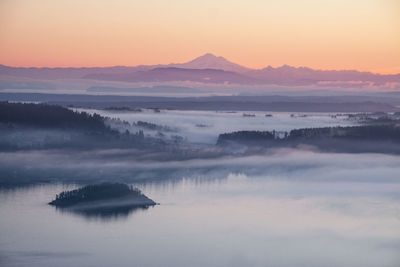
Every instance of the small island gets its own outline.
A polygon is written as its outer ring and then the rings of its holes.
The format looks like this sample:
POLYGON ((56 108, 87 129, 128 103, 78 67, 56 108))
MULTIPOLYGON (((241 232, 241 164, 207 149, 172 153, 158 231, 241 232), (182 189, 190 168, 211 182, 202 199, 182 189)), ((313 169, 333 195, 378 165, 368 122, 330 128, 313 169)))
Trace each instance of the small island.
POLYGON ((94 211, 100 213, 103 211, 109 212, 114 210, 118 210, 122 208, 132 208, 130 209, 143 208, 145 209, 158 204, 143 194, 142 194, 140 190, 129 185, 118 183, 103 183, 101 184, 89 185, 81 188, 69 191, 64 191, 57 195, 55 199, 47 204, 60 208, 82 213, 94 211))

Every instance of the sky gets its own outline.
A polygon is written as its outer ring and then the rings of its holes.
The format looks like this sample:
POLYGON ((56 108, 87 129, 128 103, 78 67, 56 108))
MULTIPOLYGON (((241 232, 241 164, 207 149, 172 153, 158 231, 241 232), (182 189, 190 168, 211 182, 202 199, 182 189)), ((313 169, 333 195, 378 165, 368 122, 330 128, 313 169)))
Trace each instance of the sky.
POLYGON ((262 0, 108 0, 0 0, 0 64, 13 66, 64 67, 101 66, 182 63, 209 52, 245 66, 253 68, 262 68, 270 65, 276 67, 286 64, 294 66, 306 66, 318 69, 354 69, 384 73, 400 73, 400 0, 279 0, 274 1, 262 0))

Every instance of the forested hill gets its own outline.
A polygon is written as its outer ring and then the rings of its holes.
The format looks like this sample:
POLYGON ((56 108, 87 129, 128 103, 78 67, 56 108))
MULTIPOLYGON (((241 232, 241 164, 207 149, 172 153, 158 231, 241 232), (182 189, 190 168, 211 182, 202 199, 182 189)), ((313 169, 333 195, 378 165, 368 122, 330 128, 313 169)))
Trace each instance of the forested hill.
POLYGON ((45 149, 96 149, 105 148, 150 147, 150 140, 144 140, 143 133, 131 133, 127 132, 123 134, 105 124, 106 120, 109 119, 96 114, 92 115, 84 112, 76 112, 60 106, 41 104, 0 102, 0 151, 26 150, 45 149))
POLYGON ((282 143, 294 141, 301 141, 323 139, 363 140, 372 141, 385 141, 400 142, 400 125, 391 124, 389 125, 373 125, 361 126, 339 127, 306 128, 293 130, 281 137, 275 135, 275 132, 263 131, 240 131, 229 133, 220 134, 218 138, 217 144, 221 145, 230 141, 249 144, 250 143, 262 144, 264 142, 271 142, 282 143))
POLYGON ((342 127, 334 127, 312 128, 296 129, 284 134, 277 135, 276 132, 260 131, 243 131, 220 134, 217 141, 217 145, 228 148, 233 144, 241 144, 250 147, 268 148, 271 147, 296 147, 300 145, 311 145, 323 150, 342 152, 371 152, 394 153, 400 153, 400 125, 396 123, 391 124, 342 127))
POLYGON ((85 112, 77 112, 64 107, 54 105, 42 104, 0 102, 0 151, 59 149, 75 149, 79 150, 96 149, 128 149, 132 148, 159 152, 169 149, 174 150, 180 143, 179 135, 169 139, 165 138, 161 135, 157 136, 145 135, 143 128, 149 128, 154 131, 169 131, 167 127, 163 128, 154 124, 143 122, 132 124, 112 118, 101 116, 97 114, 89 114, 85 112))
POLYGON ((286 139, 289 140, 300 140, 320 138, 331 138, 351 140, 383 141, 400 142, 400 125, 397 125, 394 123, 391 124, 379 125, 353 126, 347 127, 333 127, 313 128, 297 129, 290 131, 286 139))
POLYGON ((104 118, 97 114, 90 115, 90 114, 83 112, 75 112, 66 108, 59 106, 43 104, 21 103, 0 102, 0 123, 29 125, 50 128, 75 128, 95 130, 110 130, 104 123, 104 118))

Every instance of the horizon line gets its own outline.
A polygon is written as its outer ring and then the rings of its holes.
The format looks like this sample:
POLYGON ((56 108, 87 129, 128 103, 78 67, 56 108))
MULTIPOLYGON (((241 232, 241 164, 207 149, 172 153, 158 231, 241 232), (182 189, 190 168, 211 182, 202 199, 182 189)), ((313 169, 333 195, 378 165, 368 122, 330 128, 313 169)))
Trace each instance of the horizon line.
MULTIPOLYGON (((296 66, 287 64, 283 64, 278 66, 267 65, 262 68, 253 68, 242 65, 231 61, 222 56, 217 56, 212 53, 208 52, 190 60, 183 62, 178 63, 174 62, 168 63, 146 64, 130 65, 94 65, 74 66, 68 65, 70 66, 40 66, 12 65, 8 65, 0 63, 0 66, 8 67, 13 68, 38 69, 79 69, 102 68, 110 68, 123 67, 127 68, 144 67, 152 67, 156 68, 160 66, 165 66, 179 64, 184 64, 205 56, 210 55, 216 58, 221 58, 231 63, 250 70, 261 70, 265 69, 269 67, 276 69, 284 67, 289 67, 298 69, 305 68, 310 69, 316 71, 356 71, 362 73, 369 73, 381 75, 400 75, 400 72, 382 72, 370 70, 349 69, 345 69, 335 68, 329 69, 315 68, 302 65, 300 66, 296 66)), ((206 69, 211 69, 222 70, 217 68, 203 68, 206 69)))

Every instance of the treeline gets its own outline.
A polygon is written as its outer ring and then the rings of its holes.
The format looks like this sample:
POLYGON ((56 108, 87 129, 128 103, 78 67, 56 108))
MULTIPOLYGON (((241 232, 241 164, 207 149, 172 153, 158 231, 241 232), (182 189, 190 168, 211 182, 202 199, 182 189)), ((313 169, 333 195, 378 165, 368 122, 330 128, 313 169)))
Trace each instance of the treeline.
POLYGON ((52 128, 80 128, 94 130, 101 130, 105 131, 110 129, 104 124, 104 118, 96 113, 92 115, 85 112, 76 112, 60 106, 43 104, 23 103, 18 103, 0 102, 0 123, 13 124, 18 124, 52 128))
POLYGON ((137 122, 132 124, 132 126, 135 126, 155 131, 173 132, 175 130, 170 127, 162 125, 160 125, 148 122, 142 121, 137 121, 137 122))
POLYGON ((268 131, 236 131, 236 132, 220 134, 217 141, 217 145, 221 145, 225 143, 233 141, 235 142, 256 143, 262 142, 271 141, 275 140, 275 137, 273 133, 268 131))
POLYGON ((31 149, 61 149, 65 148, 82 149, 113 148, 143 148, 160 149, 165 145, 164 141, 158 139, 145 136, 142 130, 132 133, 128 131, 120 132, 109 125, 112 119, 95 114, 92 115, 85 112, 78 112, 59 106, 43 104, 0 102, 0 151, 5 151, 31 149))
POLYGON ((228 145, 234 142, 249 145, 254 145, 265 146, 270 145, 274 146, 281 145, 295 145, 303 143, 306 144, 323 144, 328 145, 330 141, 332 145, 337 140, 348 141, 379 142, 389 142, 400 143, 400 127, 394 123, 389 125, 374 125, 362 126, 340 127, 332 127, 312 128, 296 129, 284 134, 283 136, 276 135, 275 131, 271 132, 267 131, 242 131, 220 134, 217 141, 217 145, 228 145))
POLYGON ((75 205, 82 203, 105 200, 115 199, 128 198, 135 201, 134 203, 137 205, 155 205, 156 203, 142 194, 140 190, 131 186, 125 184, 117 183, 101 183, 103 184, 88 185, 81 188, 69 191, 64 191, 59 194, 57 194, 55 199, 48 204, 53 205, 60 207, 67 207, 75 205))
POLYGON ((297 129, 290 131, 286 139, 289 140, 303 139, 326 138, 334 138, 354 140, 360 140, 383 141, 389 141, 400 142, 400 127, 395 124, 389 125, 375 125, 361 126, 339 127, 308 128, 302 129, 297 129))

